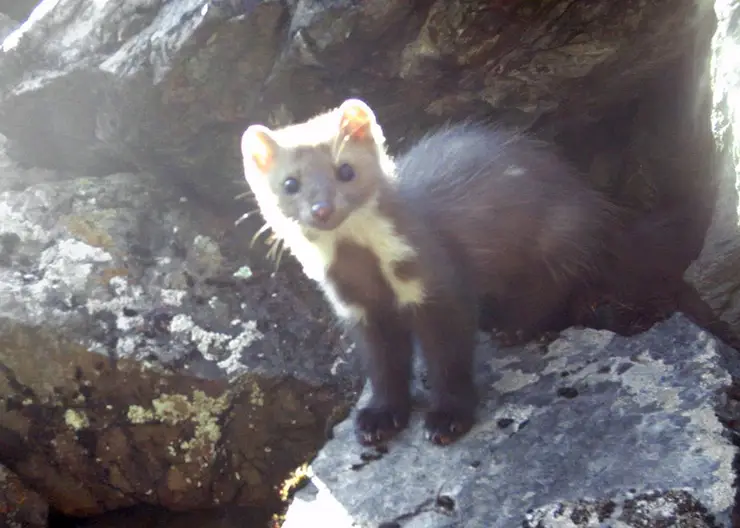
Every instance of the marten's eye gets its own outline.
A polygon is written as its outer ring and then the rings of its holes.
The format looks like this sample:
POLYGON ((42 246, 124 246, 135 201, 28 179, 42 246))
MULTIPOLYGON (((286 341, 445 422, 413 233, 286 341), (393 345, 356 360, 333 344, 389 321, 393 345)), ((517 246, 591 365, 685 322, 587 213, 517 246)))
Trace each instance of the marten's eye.
POLYGON ((348 182, 355 178, 355 172, 352 166, 346 163, 344 163, 338 167, 337 172, 337 177, 340 181, 344 182, 348 182))
POLYGON ((300 190, 300 182, 296 178, 292 177, 288 177, 283 181, 283 186, 285 193, 290 195, 295 194, 300 190))

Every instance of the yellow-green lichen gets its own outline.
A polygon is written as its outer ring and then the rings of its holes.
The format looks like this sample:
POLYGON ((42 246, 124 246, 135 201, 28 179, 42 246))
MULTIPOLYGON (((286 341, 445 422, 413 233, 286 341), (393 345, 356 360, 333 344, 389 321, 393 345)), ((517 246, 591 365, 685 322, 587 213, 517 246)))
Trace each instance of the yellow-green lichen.
POLYGON ((133 405, 129 407, 127 412, 127 416, 130 422, 134 424, 140 424, 144 423, 153 419, 153 415, 151 411, 147 411, 142 407, 137 405, 133 405))
POLYGON ((76 431, 84 428, 89 427, 89 420, 85 414, 79 411, 71 409, 67 409, 64 416, 67 426, 76 431))
MULTIPOLYGON (((156 421, 170 425, 176 425, 186 421, 194 424, 194 430, 192 439, 181 442, 179 447, 186 452, 185 457, 186 462, 192 460, 187 451, 206 449, 210 451, 215 443, 219 440, 221 433, 218 423, 219 415, 227 409, 229 395, 225 394, 217 398, 210 397, 202 391, 194 391, 191 399, 181 394, 166 394, 152 400, 152 409, 146 409, 135 405, 130 407, 127 414, 130 421, 135 424, 156 421)), ((170 445, 169 453, 174 455, 175 449, 170 445)))
POLYGON ((153 400, 154 414, 159 421, 171 425, 175 425, 192 416, 192 409, 187 397, 181 394, 176 394, 172 395, 164 395, 157 399, 153 400))
POLYGON ((301 488, 305 486, 310 480, 312 473, 310 466, 306 463, 304 463, 290 473, 288 477, 283 481, 279 490, 279 493, 281 500, 285 501, 289 500, 292 495, 301 488))
POLYGON ((250 398, 250 404, 256 407, 262 407, 264 404, 264 394, 261 388, 258 383, 252 381, 251 385, 250 398))
POLYGON ((182 442, 181 447, 186 450, 190 449, 195 450, 213 445, 220 439, 221 431, 218 422, 219 415, 224 412, 228 405, 226 395, 216 398, 211 398, 201 391, 195 391, 193 395, 193 403, 191 407, 193 414, 192 419, 195 424, 195 428, 193 437, 190 441, 182 442))

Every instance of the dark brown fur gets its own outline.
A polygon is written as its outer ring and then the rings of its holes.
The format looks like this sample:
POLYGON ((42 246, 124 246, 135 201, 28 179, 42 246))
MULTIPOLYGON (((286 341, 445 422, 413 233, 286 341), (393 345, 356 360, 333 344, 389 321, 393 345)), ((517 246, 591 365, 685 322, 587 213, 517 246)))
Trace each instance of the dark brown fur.
POLYGON ((377 271, 373 256, 356 249, 343 248, 329 274, 344 298, 368 308, 368 320, 357 328, 357 338, 370 353, 365 362, 373 385, 373 398, 369 406, 358 413, 357 425, 361 438, 368 442, 384 440, 407 423, 409 405, 408 390, 413 338, 425 356, 431 393, 431 409, 426 418, 427 434, 437 443, 449 443, 472 427, 477 399, 472 378, 472 359, 480 308, 485 305, 490 324, 503 331, 533 335, 557 325, 565 313, 572 293, 597 278, 607 259, 609 234, 619 222, 616 207, 578 179, 573 170, 540 142, 503 131, 460 124, 429 135, 396 160, 397 177, 390 189, 384 189, 379 202, 383 214, 392 219, 399 233, 409 238, 420 258, 403 266, 400 272, 422 277, 429 297, 422 305, 400 312, 393 309, 392 293, 377 271))
POLYGON ((572 168, 541 142, 509 132, 470 125, 459 125, 430 134, 397 161, 398 193, 406 208, 406 216, 415 216, 420 220, 408 229, 419 247, 434 247, 432 254, 421 259, 436 268, 435 274, 442 283, 450 283, 450 275, 464 274, 468 279, 467 287, 494 312, 493 321, 499 330, 535 333, 547 328, 553 318, 557 318, 574 287, 599 279, 608 261, 610 245, 620 227, 619 209, 604 196, 581 181, 572 168), (451 258, 433 258, 435 254, 455 255, 451 258))
MULTIPOLYGON (((372 134, 348 141, 341 151, 336 150, 339 120, 329 113, 305 124, 275 132, 261 132, 275 159, 275 167, 263 173, 246 164, 246 173, 265 218, 326 291, 336 310, 350 321, 373 388, 370 403, 356 413, 356 431, 361 442, 370 444, 386 440, 407 424, 410 408, 409 383, 414 345, 418 346, 426 361, 431 402, 424 422, 428 437, 441 445, 453 441, 473 427, 477 399, 471 372, 476 330, 480 326, 527 337, 568 325, 573 301, 595 291, 624 291, 640 297, 652 279, 651 271, 674 258, 670 242, 660 243, 667 220, 660 218, 640 223, 580 179, 574 170, 543 143, 515 133, 469 124, 454 125, 428 135, 395 161, 395 174, 385 156, 380 129, 373 124, 372 134), (392 259, 393 277, 383 276, 381 258, 390 259, 362 244, 365 228, 376 238, 400 243, 388 251, 394 255, 407 255, 399 247, 411 245, 412 256, 392 259), (398 303, 403 288, 388 282, 424 285, 421 301, 398 303), (335 212, 323 227, 309 213, 318 200, 334 207, 335 212), (302 191, 288 195, 281 192, 286 176, 300 179, 302 191), (338 167, 352 163, 356 176, 348 182, 338 180, 338 167), (314 254, 302 241, 309 240, 315 249, 332 238, 334 250, 314 254), (325 272, 311 264, 321 257, 329 261, 325 272), (352 307, 361 307, 362 318, 352 314, 352 307), (394 230, 383 231, 388 219, 394 230), (366 207, 377 197, 377 206, 366 207)), ((253 134, 246 133, 242 144, 246 161, 251 155, 253 134)), ((672 288, 679 279, 668 265, 663 278, 672 288)), ((668 219, 672 229, 681 223, 668 219)))

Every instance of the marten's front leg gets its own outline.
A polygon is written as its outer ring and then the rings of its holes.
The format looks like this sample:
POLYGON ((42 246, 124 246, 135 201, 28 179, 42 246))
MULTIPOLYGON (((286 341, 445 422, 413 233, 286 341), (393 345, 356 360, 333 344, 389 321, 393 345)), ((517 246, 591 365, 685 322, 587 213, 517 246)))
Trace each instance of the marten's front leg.
POLYGON ((364 445, 371 445, 385 442, 407 426, 410 412, 410 397, 409 388, 413 350, 411 331, 402 317, 393 311, 388 313, 368 313, 364 321, 355 326, 355 341, 360 349, 372 388, 372 397, 369 404, 358 411, 355 420, 355 428, 359 442, 364 445))
POLYGON ((430 392, 431 406, 425 417, 426 437, 435 444, 444 445, 451 443, 469 431, 475 420, 475 411, 478 399, 473 380, 473 364, 476 330, 476 314, 473 305, 462 300, 449 298, 444 301, 436 299, 417 308, 414 313, 414 330, 421 346, 426 362, 430 392))

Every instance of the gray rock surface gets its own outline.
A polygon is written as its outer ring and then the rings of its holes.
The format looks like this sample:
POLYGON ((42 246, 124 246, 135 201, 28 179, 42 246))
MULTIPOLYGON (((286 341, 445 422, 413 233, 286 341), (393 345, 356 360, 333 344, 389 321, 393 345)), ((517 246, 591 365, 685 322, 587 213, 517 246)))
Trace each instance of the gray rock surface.
POLYGON ((740 267, 740 218, 738 214, 738 186, 740 182, 737 168, 740 163, 738 145, 740 141, 740 107, 736 95, 740 87, 740 79, 737 74, 740 69, 740 58, 736 51, 740 38, 740 31, 735 22, 740 12, 740 4, 726 0, 718 0, 714 3, 717 17, 717 28, 712 43, 712 65, 707 77, 713 89, 712 128, 718 154, 714 169, 718 180, 717 200, 711 225, 707 233, 702 253, 686 274, 687 280, 691 281, 710 306, 737 331, 740 331, 740 284, 737 271, 740 267))
POLYGON ((503 528, 522 526, 542 528, 608 526, 729 527, 735 492, 733 461, 737 454, 715 412, 739 367, 736 354, 678 314, 645 333, 626 340, 606 331, 570 329, 545 349, 532 345, 521 349, 494 349, 482 342, 476 371, 483 398, 479 424, 458 443, 440 449, 423 440, 419 417, 384 453, 369 452, 355 443, 350 419, 334 427, 335 438, 327 443, 312 464, 311 484, 296 494, 282 528, 310 526, 474 527, 503 528))
POLYGON ((206 377, 224 377, 249 371, 302 377, 317 384, 325 380, 337 352, 331 339, 338 339, 339 331, 325 332, 329 314, 318 293, 287 267, 273 277, 269 277, 276 264, 250 257, 244 250, 249 245, 232 228, 150 174, 121 173, 99 178, 79 178, 76 174, 37 169, 22 169, 0 156, 0 314, 26 323, 51 325, 79 338, 83 345, 107 355, 140 360, 152 359, 171 368, 189 359, 191 368, 201 368, 206 377), (312 341, 317 348, 309 358, 300 353, 297 343, 312 341), (293 310, 314 316, 298 320, 285 320, 293 310), (243 267, 253 274, 241 279, 237 272, 243 267), (168 330, 158 334, 156 319, 168 330))

